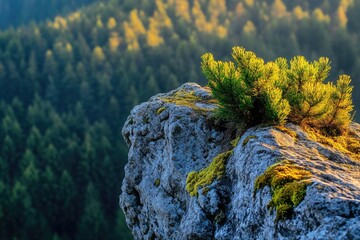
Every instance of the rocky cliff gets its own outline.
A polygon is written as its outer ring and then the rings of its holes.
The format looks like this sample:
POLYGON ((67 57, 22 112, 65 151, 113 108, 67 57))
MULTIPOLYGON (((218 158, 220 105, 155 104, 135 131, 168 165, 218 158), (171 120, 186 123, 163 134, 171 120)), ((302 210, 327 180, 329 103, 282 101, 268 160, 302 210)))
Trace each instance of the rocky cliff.
POLYGON ((123 129, 123 135, 130 149, 119 203, 125 213, 128 225, 132 230, 135 239, 360 239, 360 160, 356 157, 360 150, 357 146, 360 138, 360 125, 353 123, 350 130, 351 139, 336 139, 328 142, 315 133, 310 133, 290 123, 283 127, 255 127, 242 132, 237 130, 234 126, 216 121, 212 116, 212 110, 216 107, 208 90, 194 84, 186 84, 171 92, 157 95, 133 109, 123 129))

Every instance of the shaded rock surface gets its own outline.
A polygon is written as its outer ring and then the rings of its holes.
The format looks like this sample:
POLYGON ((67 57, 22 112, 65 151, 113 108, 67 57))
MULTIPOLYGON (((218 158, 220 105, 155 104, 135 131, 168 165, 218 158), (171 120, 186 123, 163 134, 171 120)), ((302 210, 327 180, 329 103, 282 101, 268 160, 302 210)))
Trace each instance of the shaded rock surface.
MULTIPOLYGON (((352 159, 332 148, 310 140, 308 136, 300 127, 290 124, 285 126, 296 133, 296 137, 273 127, 256 127, 247 130, 241 137, 226 165, 226 176, 199 190, 198 197, 191 197, 186 190, 186 179, 189 172, 198 171, 208 166, 214 157, 230 149, 231 132, 228 127, 216 122, 212 119, 212 111, 215 106, 208 90, 190 82, 171 92, 154 96, 147 102, 141 104, 133 109, 123 129, 123 135, 129 147, 129 159, 125 169, 125 176, 120 197, 120 205, 125 213, 128 225, 131 229, 135 239, 305 239, 360 239, 360 162, 352 159), (291 219, 275 222, 276 212, 268 210, 267 205, 271 198, 270 188, 266 187, 253 195, 255 179, 273 164, 284 159, 292 161, 308 170, 312 173, 312 184, 307 187, 307 193, 304 199, 295 209, 291 219)), ((353 123, 350 128, 359 138, 360 125, 353 123)))

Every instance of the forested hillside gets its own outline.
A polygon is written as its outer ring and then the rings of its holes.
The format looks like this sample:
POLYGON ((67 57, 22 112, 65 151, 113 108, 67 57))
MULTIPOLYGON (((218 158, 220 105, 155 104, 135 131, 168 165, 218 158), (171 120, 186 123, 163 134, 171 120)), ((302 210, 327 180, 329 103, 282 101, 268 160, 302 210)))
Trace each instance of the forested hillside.
POLYGON ((78 8, 86 5, 95 1, 96 0, 31 0, 0 0, 0 29, 2 29, 10 26, 15 27, 21 24, 25 25, 32 21, 34 22, 42 20, 53 17, 59 14, 65 14, 78 8))
MULTIPOLYGON (((295 55, 304 55, 309 59, 316 59, 320 56, 326 56, 332 59, 332 76, 344 73, 352 76, 356 94, 360 89, 360 71, 359 20, 360 2, 348 0, 265 0, 261 1, 247 0, 108 0, 94 3, 78 11, 38 24, 30 24, 19 28, 3 30, 0 34, 0 235, 4 239, 129 239, 118 204, 123 169, 127 158, 127 149, 121 137, 121 128, 132 107, 156 93, 170 90, 182 83, 191 81, 206 84, 200 70, 200 56, 205 52, 212 52, 219 59, 225 59, 232 46, 239 45, 256 52, 266 60, 281 56, 289 58, 295 55)), ((24 7, 21 21, 38 20, 59 12, 61 8, 80 5, 89 1, 62 1, 70 4, 57 5, 60 1, 28 0, 35 5, 44 3, 50 15, 38 17, 46 12, 35 8, 24 7)), ((0 12, 4 10, 7 3, 16 1, 0 1, 0 12)), ((360 108, 360 97, 355 94, 355 106, 360 108)))

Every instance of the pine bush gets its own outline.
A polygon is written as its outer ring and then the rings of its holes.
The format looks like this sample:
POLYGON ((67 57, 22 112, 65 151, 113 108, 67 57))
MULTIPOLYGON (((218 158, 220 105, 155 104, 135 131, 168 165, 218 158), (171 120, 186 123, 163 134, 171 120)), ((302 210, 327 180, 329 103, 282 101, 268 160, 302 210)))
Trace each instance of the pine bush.
POLYGON ((215 60, 213 55, 209 53, 203 54, 201 66, 203 73, 207 79, 214 98, 218 100, 219 107, 216 111, 216 116, 222 119, 239 123, 247 127, 262 123, 269 124, 282 125, 289 121, 298 124, 305 124, 320 128, 330 134, 338 134, 344 132, 352 120, 351 110, 353 110, 351 81, 350 77, 346 75, 341 75, 335 86, 332 82, 324 82, 328 76, 331 68, 329 59, 322 57, 317 61, 309 62, 302 56, 297 56, 290 60, 290 64, 285 58, 279 58, 272 62, 267 62, 241 47, 234 47, 232 51, 233 61, 224 62, 215 60))

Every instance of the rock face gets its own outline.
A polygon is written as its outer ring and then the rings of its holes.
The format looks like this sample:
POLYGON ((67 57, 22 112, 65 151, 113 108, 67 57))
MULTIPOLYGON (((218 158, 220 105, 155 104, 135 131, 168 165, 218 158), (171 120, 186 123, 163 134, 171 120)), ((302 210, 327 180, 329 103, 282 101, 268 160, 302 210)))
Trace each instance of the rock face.
MULTIPOLYGON (((212 117, 212 111, 215 107, 208 90, 194 84, 186 84, 171 92, 157 95, 133 109, 123 129, 123 135, 129 147, 129 160, 126 166, 120 201, 120 205, 126 216, 128 225, 132 231, 135 239, 307 239, 360 239, 360 161, 352 159, 345 154, 330 147, 311 140, 308 134, 299 127, 288 123, 284 129, 272 127, 253 127, 242 134, 226 164, 225 175, 221 178, 216 178, 210 185, 200 188, 197 196, 191 196, 186 189, 186 180, 189 173, 206 168, 216 156, 232 148, 230 144, 233 132, 224 124, 215 122, 212 117), (311 182, 307 187, 305 199, 293 210, 292 218, 276 221, 276 211, 270 211, 267 206, 272 197, 270 188, 266 187, 254 193, 254 184, 257 177, 261 175, 272 165, 286 159, 311 172, 311 182)), ((360 125, 353 123, 350 131, 360 139, 360 125)))

